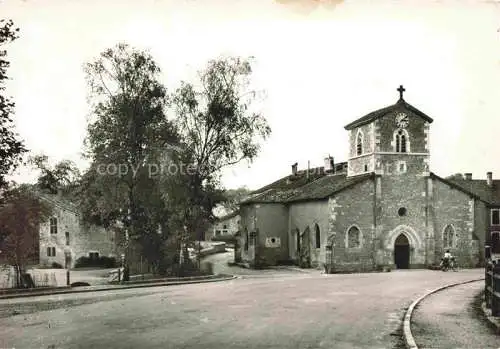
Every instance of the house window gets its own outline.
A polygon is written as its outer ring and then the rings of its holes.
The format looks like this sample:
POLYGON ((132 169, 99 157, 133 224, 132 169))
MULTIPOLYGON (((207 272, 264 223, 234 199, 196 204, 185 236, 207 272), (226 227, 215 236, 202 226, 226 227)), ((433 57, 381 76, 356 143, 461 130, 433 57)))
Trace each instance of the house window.
POLYGON ((491 225, 500 225, 500 209, 492 209, 491 212, 491 225))
POLYGON ((356 142, 356 154, 358 155, 362 155, 363 151, 363 136, 362 132, 358 131, 356 142))
POLYGON ((315 238, 316 248, 321 248, 321 237, 320 230, 318 224, 315 224, 315 238))
POLYGON ((215 232, 215 236, 220 236, 221 234, 221 230, 216 230, 215 232))
POLYGON ((54 257, 56 256, 56 252, 55 247, 47 247, 47 256, 50 257, 54 257))
POLYGON ((349 248, 359 248, 361 245, 361 233, 358 227, 354 226, 353 226, 348 229, 346 236, 346 247, 349 248))
POLYGON ((57 234, 57 218, 53 217, 51 217, 49 221, 50 223, 50 234, 57 234))
POLYGON ((491 232, 491 253, 500 254, 500 232, 496 231, 495 232, 491 232))
POLYGON ((226 230, 227 229, 227 225, 223 225, 223 230, 226 230))
POLYGON ((409 138, 408 134, 406 130, 405 130, 400 129, 395 131, 394 136, 394 142, 395 152, 402 153, 410 152, 409 151, 409 138))
POLYGON ((89 252, 89 258, 94 260, 99 258, 99 253, 97 252, 89 252))
POLYGON ((456 236, 455 231, 452 225, 447 225, 443 231, 443 248, 452 248, 456 246, 456 236))
POLYGON ((69 232, 65 232, 66 244, 66 246, 69 246, 70 244, 69 236, 69 232))

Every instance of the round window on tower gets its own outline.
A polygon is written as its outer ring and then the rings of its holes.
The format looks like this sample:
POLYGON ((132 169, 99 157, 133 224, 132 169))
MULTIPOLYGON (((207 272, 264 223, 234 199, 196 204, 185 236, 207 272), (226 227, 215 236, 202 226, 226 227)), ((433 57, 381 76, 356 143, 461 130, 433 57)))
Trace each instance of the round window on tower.
POLYGON ((407 209, 405 207, 401 207, 400 209, 399 207, 398 214, 398 215, 402 217, 402 216, 406 216, 407 212, 407 209))
POLYGON ((276 243, 276 239, 275 238, 271 238, 271 243, 274 243, 272 244, 276 243))

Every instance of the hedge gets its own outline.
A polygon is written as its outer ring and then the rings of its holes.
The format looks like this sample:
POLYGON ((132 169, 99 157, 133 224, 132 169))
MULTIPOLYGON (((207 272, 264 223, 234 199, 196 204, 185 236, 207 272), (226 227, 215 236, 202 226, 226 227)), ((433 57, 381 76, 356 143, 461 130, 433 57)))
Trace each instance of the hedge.
POLYGON ((223 242, 235 244, 237 240, 235 236, 231 235, 221 235, 219 236, 215 236, 211 238, 211 241, 218 241, 223 242))
POLYGON ((112 257, 101 256, 97 258, 92 258, 84 256, 78 258, 75 264, 75 268, 88 267, 94 267, 113 268, 117 266, 116 259, 112 257))

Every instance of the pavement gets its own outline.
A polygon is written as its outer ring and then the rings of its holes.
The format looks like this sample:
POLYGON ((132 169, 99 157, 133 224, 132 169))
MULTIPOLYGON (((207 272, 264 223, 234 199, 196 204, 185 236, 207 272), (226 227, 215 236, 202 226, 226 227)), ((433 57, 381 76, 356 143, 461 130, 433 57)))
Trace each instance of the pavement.
POLYGON ((109 291, 118 291, 126 289, 143 288, 188 284, 210 282, 224 281, 236 278, 231 275, 225 275, 215 274, 217 275, 191 277, 171 278, 148 280, 144 281, 140 280, 133 282, 129 282, 121 284, 99 284, 90 286, 74 287, 37 288, 10 292, 0 295, 0 300, 7 299, 30 297, 36 297, 50 295, 56 295, 72 293, 83 293, 109 291))
POLYGON ((479 349, 500 348, 500 338, 494 329, 490 327, 481 307, 482 299, 482 293, 484 289, 484 280, 460 285, 444 289, 426 297, 416 306, 411 321, 411 330, 418 348, 431 348, 456 349, 460 348, 479 349))
POLYGON ((209 262, 213 264, 213 270, 215 274, 225 274, 238 276, 242 278, 255 277, 281 276, 294 275, 299 273, 314 274, 320 275, 321 271, 317 269, 302 269, 292 266, 271 267, 267 269, 258 269, 260 270, 246 268, 234 265, 228 265, 228 262, 234 261, 234 250, 231 248, 226 248, 226 252, 214 254, 203 258, 202 262, 209 262))
POLYGON ((445 285, 481 278, 484 274, 483 268, 449 273, 425 270, 401 270, 385 273, 341 274, 326 275, 322 274, 275 271, 263 276, 254 277, 250 275, 224 282, 183 285, 166 287, 113 290, 96 293, 68 294, 0 300, 0 348, 162 348, 201 348, 205 349, 234 348, 284 348, 288 349, 319 348, 349 349, 354 348, 403 348, 401 322, 406 310, 413 300, 429 291, 445 285))

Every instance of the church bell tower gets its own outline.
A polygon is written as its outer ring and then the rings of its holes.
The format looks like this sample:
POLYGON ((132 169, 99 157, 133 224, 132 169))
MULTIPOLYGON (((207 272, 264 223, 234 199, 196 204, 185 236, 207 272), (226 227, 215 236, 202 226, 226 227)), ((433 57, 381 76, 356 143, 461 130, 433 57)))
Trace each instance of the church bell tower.
POLYGON ((348 176, 354 176, 372 172, 379 175, 407 175, 428 176, 430 152, 429 145, 429 133, 430 125, 434 120, 408 103, 403 99, 404 87, 400 86, 397 90, 399 94, 399 99, 395 104, 372 112, 360 118, 345 126, 349 134, 348 176))

